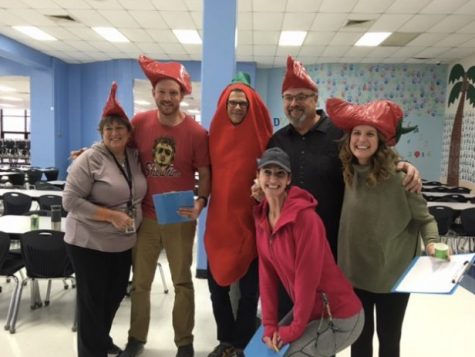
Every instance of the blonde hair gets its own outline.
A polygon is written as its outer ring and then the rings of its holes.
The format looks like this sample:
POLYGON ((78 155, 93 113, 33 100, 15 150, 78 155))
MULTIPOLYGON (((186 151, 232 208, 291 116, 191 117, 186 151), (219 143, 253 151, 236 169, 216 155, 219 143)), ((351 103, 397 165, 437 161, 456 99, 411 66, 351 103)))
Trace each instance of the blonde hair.
MULTIPOLYGON (((378 147, 376 151, 370 159, 370 170, 365 182, 369 186, 373 186, 380 182, 389 179, 391 175, 395 172, 395 167, 399 157, 393 149, 387 146, 384 138, 378 130, 378 147)), ((353 164, 357 164, 357 160, 350 149, 350 142, 351 132, 345 134, 341 140, 341 146, 339 155, 343 168, 343 175, 345 183, 350 187, 352 187, 354 172, 353 164)))

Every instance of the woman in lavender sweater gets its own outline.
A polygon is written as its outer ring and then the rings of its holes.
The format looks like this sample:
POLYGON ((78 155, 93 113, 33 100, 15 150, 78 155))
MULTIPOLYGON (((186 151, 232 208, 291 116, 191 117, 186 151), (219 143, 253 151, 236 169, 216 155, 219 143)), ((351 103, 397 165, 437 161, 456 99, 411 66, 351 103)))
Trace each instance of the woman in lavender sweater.
POLYGON ((75 271, 77 283, 78 329, 78 357, 105 357, 110 353, 117 354, 121 352, 109 335, 114 316, 126 292, 131 263, 131 252, 136 240, 135 228, 139 225, 142 219, 141 202, 146 192, 146 182, 139 164, 137 151, 126 146, 132 130, 126 114, 115 98, 117 85, 113 83, 109 99, 105 106, 99 126, 102 142, 94 145, 76 159, 70 169, 63 197, 63 206, 69 213, 66 220, 66 230, 65 239, 67 250, 75 271))

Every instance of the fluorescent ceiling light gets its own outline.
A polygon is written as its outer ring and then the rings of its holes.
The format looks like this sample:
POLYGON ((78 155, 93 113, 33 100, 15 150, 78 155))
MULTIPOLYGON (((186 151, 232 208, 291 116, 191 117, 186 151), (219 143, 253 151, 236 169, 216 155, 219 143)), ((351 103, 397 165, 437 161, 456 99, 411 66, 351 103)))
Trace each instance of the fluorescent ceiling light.
POLYGON ((138 105, 142 105, 147 106, 151 104, 149 101, 143 100, 135 100, 134 103, 138 105))
POLYGON ((200 110, 194 109, 190 109, 186 111, 189 113, 192 114, 200 114, 200 110))
POLYGON ((24 100, 18 97, 4 96, 2 97, 0 97, 0 99, 10 101, 20 102, 24 100))
POLYGON ((180 104, 181 107, 189 107, 189 103, 188 103, 184 101, 183 100, 180 104))
POLYGON ((93 27, 92 29, 101 36, 105 39, 110 42, 118 42, 122 43, 129 42, 129 40, 121 33, 116 29, 112 27, 93 27))
POLYGON ((185 44, 201 44, 202 42, 201 38, 197 31, 195 30, 189 30, 175 29, 177 30, 172 30, 175 35, 180 42, 180 43, 185 44))
POLYGON ((300 46, 302 45, 307 33, 306 31, 282 31, 280 35, 279 44, 279 46, 300 46))
POLYGON ((355 43, 355 46, 370 46, 372 47, 377 46, 380 44, 393 33, 389 32, 369 32, 365 34, 355 43))
POLYGON ((14 29, 27 35, 28 36, 37 40, 44 41, 56 41, 57 39, 36 27, 32 26, 13 26, 14 29))
POLYGON ((0 86, 0 92, 15 92, 15 89, 7 86, 1 85, 0 86))

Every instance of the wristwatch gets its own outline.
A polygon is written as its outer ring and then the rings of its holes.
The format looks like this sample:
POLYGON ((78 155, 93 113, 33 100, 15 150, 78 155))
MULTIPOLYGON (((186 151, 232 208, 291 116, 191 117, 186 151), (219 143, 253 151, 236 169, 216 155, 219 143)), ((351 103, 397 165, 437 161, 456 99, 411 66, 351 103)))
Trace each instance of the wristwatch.
POLYGON ((208 198, 205 196, 198 196, 197 200, 201 200, 199 199, 203 200, 204 203, 203 207, 207 207, 208 202, 208 198))

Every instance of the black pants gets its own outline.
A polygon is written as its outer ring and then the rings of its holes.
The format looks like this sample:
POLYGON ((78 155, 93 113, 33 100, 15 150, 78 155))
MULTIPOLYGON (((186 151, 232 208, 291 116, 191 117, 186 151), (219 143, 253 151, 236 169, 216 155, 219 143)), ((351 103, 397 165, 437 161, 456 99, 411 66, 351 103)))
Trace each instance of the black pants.
POLYGON ((211 297, 213 312, 217 326, 217 337, 220 342, 226 342, 232 344, 234 347, 243 349, 247 344, 256 330, 256 319, 258 300, 258 264, 256 258, 251 264, 248 271, 239 281, 240 295, 237 312, 235 319, 232 309, 230 295, 230 286, 221 286, 216 283, 208 266, 208 284, 211 297))
POLYGON ((106 357, 108 347, 111 342, 109 335, 114 316, 126 292, 131 264, 131 250, 118 253, 108 253, 66 244, 68 254, 74 268, 77 286, 78 338, 78 357, 106 357))
POLYGON ((374 311, 376 307, 376 325, 379 342, 379 357, 399 357, 400 353, 400 342, 402 326, 405 313, 409 298, 409 294, 405 293, 372 293, 364 290, 356 289, 354 290, 362 302, 365 313, 365 322, 362 333, 355 343, 351 346, 351 357, 364 357, 373 356, 374 315, 374 311))

